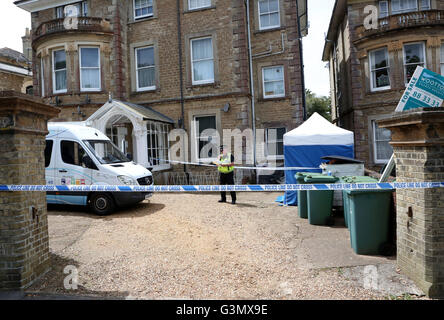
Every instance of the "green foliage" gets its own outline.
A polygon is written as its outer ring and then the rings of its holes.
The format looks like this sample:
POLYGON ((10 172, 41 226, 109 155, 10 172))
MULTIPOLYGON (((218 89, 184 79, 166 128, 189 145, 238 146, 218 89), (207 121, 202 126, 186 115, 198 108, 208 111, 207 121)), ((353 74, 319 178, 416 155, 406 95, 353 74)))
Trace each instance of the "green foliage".
POLYGON ((308 89, 306 89, 306 103, 307 119, 316 112, 328 120, 331 121, 331 101, 330 97, 322 96, 320 97, 315 94, 308 89))

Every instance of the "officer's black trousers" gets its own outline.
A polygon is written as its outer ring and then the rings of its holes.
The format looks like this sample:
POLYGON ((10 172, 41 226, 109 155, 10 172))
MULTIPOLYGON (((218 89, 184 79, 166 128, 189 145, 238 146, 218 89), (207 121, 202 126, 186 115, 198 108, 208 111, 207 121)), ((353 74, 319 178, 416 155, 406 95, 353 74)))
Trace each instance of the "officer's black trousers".
MULTIPOLYGON (((234 172, 231 172, 226 174, 224 173, 220 173, 220 185, 234 185, 234 172)), ((226 193, 227 192, 223 191, 221 193, 221 199, 222 201, 226 201, 226 193)), ((236 192, 230 192, 232 201, 236 201, 236 192)))

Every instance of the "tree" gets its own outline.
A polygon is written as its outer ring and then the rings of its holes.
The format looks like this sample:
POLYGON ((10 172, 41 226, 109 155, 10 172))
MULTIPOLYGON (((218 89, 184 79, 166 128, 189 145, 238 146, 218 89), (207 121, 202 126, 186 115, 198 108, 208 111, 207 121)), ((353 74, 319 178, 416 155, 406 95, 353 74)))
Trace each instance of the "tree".
POLYGON ((331 121, 331 101, 330 97, 322 96, 318 96, 314 93, 312 92, 308 89, 306 89, 306 103, 307 119, 316 112, 328 120, 331 121))

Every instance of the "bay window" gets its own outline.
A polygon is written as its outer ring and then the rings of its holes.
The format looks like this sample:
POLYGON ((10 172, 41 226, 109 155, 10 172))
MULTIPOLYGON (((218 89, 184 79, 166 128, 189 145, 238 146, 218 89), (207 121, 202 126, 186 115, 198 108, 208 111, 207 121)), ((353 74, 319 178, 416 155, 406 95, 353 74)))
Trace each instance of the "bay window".
POLYGON ((80 79, 81 91, 100 91, 101 89, 100 59, 100 48, 84 47, 80 47, 80 79))
POLYGON ((415 71, 418 66, 426 67, 425 51, 425 47, 424 43, 420 42, 421 43, 412 43, 404 45, 404 66, 405 78, 406 84, 408 84, 415 71))
POLYGON ((263 98, 268 98, 285 97, 284 71, 283 66, 274 66, 272 67, 264 67, 262 70, 263 92, 263 98))
POLYGON ((369 55, 370 62, 371 82, 371 90, 374 91, 382 90, 386 89, 390 89, 389 64, 388 53, 387 48, 383 48, 377 50, 371 51, 369 55))
POLYGON ((155 70, 154 51, 154 47, 150 46, 152 47, 136 48, 136 75, 137 91, 153 90, 156 88, 155 79, 155 70))
POLYGON ((213 46, 213 42, 211 37, 206 38, 194 39, 191 40, 191 54, 192 84, 199 84, 214 83, 214 65, 213 46))
POLYGON ((53 53, 53 91, 55 94, 59 93, 63 93, 67 92, 67 73, 66 54, 65 50, 54 50, 53 53))
POLYGON ((418 9, 418 0, 392 0, 391 2, 392 10, 392 14, 398 14, 408 12, 417 11, 418 9))
POLYGON ((135 19, 139 19, 153 16, 153 0, 134 0, 134 17, 135 19))
POLYGON ((390 11, 394 15, 399 14, 418 11, 423 11, 431 9, 431 1, 429 0, 387 0, 383 1, 379 1, 379 15, 381 19, 388 16, 390 11), (388 9, 390 5, 390 10, 388 9))
POLYGON ((259 22, 259 30, 263 30, 280 27, 280 19, 279 4, 279 0, 258 0, 259 22))

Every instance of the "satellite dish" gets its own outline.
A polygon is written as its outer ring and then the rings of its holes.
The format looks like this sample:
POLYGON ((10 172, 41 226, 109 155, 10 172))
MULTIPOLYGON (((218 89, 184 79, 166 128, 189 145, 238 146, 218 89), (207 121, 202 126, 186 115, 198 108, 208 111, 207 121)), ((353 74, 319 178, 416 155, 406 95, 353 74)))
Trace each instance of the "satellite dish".
POLYGON ((224 113, 225 112, 228 112, 230 108, 230 104, 228 103, 226 103, 223 108, 224 113))

